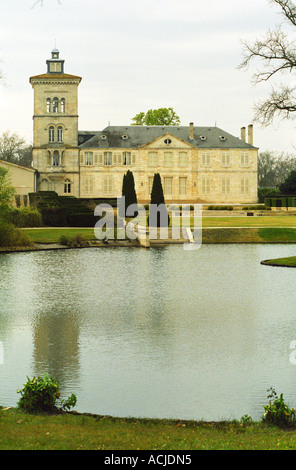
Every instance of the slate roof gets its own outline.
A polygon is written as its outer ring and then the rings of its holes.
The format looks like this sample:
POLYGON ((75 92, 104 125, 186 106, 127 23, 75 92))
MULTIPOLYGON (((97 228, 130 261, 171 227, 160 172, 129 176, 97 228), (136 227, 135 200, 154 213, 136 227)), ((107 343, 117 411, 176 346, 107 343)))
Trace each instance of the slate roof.
POLYGON ((233 148, 238 149, 254 149, 255 147, 249 144, 217 127, 200 127, 194 126, 194 137, 191 141, 189 137, 190 130, 189 126, 108 126, 103 130, 98 132, 82 131, 79 132, 79 147, 82 148, 138 148, 151 142, 158 138, 167 134, 177 137, 183 141, 198 148, 213 149, 217 148, 222 149, 229 149, 233 148), (122 136, 128 136, 123 140, 122 136))

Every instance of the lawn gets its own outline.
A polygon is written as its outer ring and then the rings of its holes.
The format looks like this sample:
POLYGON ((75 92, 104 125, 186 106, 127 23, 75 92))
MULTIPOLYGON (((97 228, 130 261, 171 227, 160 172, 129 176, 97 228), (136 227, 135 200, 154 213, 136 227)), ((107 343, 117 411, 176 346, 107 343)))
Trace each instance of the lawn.
POLYGON ((94 228, 52 228, 47 227, 43 228, 33 228, 23 229, 30 237, 34 243, 42 243, 47 244, 54 243, 58 243, 62 235, 66 236, 71 238, 78 234, 82 235, 86 240, 95 240, 94 228))
POLYGON ((155 450, 159 451, 168 450, 296 450, 296 432, 289 430, 281 430, 275 427, 267 427, 259 423, 246 424, 242 422, 222 422, 213 423, 186 421, 123 418, 99 417, 75 414, 70 414, 51 416, 26 414, 16 409, 0 409, 0 450, 155 450))
POLYGON ((202 222, 204 227, 265 227, 292 227, 296 228, 296 216, 254 216, 234 217, 228 216, 230 217, 203 217, 202 222))

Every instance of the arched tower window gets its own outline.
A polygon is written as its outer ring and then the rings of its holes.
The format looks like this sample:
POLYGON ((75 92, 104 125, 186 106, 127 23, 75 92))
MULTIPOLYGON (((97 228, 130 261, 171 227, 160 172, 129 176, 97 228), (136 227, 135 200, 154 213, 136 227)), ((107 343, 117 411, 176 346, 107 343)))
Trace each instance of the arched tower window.
POLYGON ((50 126, 49 129, 49 142, 54 142, 55 137, 55 133, 54 126, 50 126))
POLYGON ((54 167, 58 167, 60 164, 60 158, 59 153, 58 151, 54 151, 53 156, 53 161, 52 163, 54 167))
POLYGON ((59 103, 59 102, 58 98, 54 98, 53 101, 53 111, 54 113, 58 113, 59 103))
POLYGON ((64 188, 64 193, 66 194, 70 194, 71 192, 71 182, 68 178, 66 181, 65 179, 64 188))
POLYGON ((63 97, 61 100, 61 113, 65 113, 65 100, 63 97))
POLYGON ((57 130, 57 138, 58 142, 63 142, 63 127, 61 126, 59 126, 57 130))
POLYGON ((51 99, 49 98, 47 98, 46 107, 47 105, 47 113, 50 113, 51 111, 51 99))

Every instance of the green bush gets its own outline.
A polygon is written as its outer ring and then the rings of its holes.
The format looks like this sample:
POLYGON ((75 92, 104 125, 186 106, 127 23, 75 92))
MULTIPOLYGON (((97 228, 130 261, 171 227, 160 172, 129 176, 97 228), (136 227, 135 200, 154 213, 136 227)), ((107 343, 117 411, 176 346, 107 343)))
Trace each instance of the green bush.
MULTIPOLYGON (((29 413, 42 411, 43 412, 54 413, 60 411, 57 406, 57 402, 60 398, 60 385, 58 380, 49 376, 46 372, 43 377, 35 377, 31 379, 27 376, 27 380, 22 389, 16 391, 21 394, 21 397, 17 404, 19 408, 29 413)), ((66 400, 61 400, 61 406, 63 410, 68 410, 76 405, 77 400, 75 395, 73 394, 66 400)))
POLYGON ((266 206, 264 205, 251 206, 253 205, 249 206, 247 206, 243 207, 243 210, 266 210, 266 206))
POLYGON ((64 246, 69 246, 71 238, 66 235, 62 235, 59 240, 59 243, 64 246))
POLYGON ((13 247, 22 246, 26 247, 34 245, 29 236, 20 230, 15 227, 12 223, 0 220, 0 247, 13 247))
POLYGON ((66 215, 66 213, 64 209, 60 207, 41 207, 40 210, 42 214, 42 219, 43 223, 45 226, 54 227, 63 227, 67 226, 66 215))
POLYGON ((10 210, 8 217, 9 221, 17 227, 21 228, 32 227, 42 227, 42 216, 40 212, 35 208, 25 207, 23 208, 14 208, 10 210))
POLYGON ((282 393, 279 398, 272 387, 267 391, 271 393, 267 396, 270 400, 268 405, 264 406, 265 412, 263 418, 263 422, 281 427, 289 427, 295 424, 295 411, 292 407, 291 410, 285 402, 282 393))

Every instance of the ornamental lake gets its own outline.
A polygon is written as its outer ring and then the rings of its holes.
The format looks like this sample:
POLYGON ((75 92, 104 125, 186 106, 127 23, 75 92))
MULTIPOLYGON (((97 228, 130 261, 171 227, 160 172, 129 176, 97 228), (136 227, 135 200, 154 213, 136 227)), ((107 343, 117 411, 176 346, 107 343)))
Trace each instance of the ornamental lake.
POLYGON ((204 245, 197 251, 185 251, 182 245, 172 245, 148 250, 136 248, 95 248, 0 255, 0 406, 15 406, 20 396, 16 391, 31 377, 48 373, 60 380, 62 396, 66 397, 73 392, 77 397, 76 411, 125 417, 173 418, 203 420, 239 419, 245 414, 260 420, 267 402, 267 389, 273 386, 291 406, 296 406, 296 364, 291 359, 291 344, 296 338, 296 269, 262 266, 260 260, 295 255, 295 245, 234 245, 204 245))

